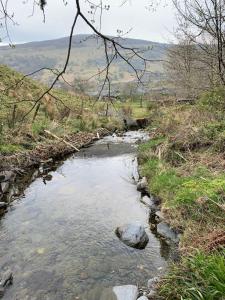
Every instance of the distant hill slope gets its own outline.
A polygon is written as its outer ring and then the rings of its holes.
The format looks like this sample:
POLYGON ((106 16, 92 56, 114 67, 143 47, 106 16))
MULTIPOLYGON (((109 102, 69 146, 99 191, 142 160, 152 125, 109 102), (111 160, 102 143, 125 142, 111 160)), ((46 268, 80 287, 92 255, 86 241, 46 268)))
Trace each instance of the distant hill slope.
MULTIPOLYGON (((45 67, 61 69, 64 64, 66 54, 68 45, 68 37, 60 38, 60 39, 28 43, 18 45, 14 48, 6 47, 0 47, 0 60, 2 64, 5 64, 25 74, 30 73, 36 70, 45 67)), ((67 72, 67 79, 72 80, 75 78, 80 78, 84 79, 89 77, 96 73, 99 68, 103 68, 105 64, 104 48, 101 41, 89 35, 76 35, 73 40, 71 56, 67 72)), ((120 42, 125 46, 133 47, 143 49, 147 49, 143 55, 147 58, 153 60, 160 60, 166 57, 166 51, 169 46, 168 44, 156 43, 143 40, 131 39, 124 39, 120 42)), ((133 80, 132 71, 129 66, 120 59, 117 59, 111 69, 111 78, 113 83, 123 83, 133 80)), ((164 74, 162 63, 158 62, 153 62, 150 67, 151 73, 151 79, 153 82, 162 79, 164 74)), ((46 83, 50 82, 54 76, 48 72, 42 72, 35 76, 37 78, 46 83)), ((135 65, 139 68, 142 67, 138 61, 134 61, 135 65)))

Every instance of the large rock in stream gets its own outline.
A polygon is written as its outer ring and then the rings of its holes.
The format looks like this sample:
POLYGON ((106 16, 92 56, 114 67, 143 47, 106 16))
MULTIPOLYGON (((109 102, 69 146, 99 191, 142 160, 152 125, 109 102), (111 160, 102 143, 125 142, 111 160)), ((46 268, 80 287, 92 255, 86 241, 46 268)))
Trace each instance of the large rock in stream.
POLYGON ((147 233, 146 233, 144 228, 141 224, 137 223, 132 223, 134 224, 126 224, 117 228, 115 232, 118 237, 122 242, 131 247, 139 249, 144 249, 146 246, 149 240, 147 233))

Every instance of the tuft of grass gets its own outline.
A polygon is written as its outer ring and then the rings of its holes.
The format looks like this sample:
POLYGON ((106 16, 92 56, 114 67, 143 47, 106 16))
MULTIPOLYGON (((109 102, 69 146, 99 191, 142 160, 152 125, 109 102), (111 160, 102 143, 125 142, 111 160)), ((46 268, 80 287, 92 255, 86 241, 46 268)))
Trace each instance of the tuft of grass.
POLYGON ((15 153, 19 151, 23 150, 23 147, 19 145, 9 144, 0 144, 0 153, 4 155, 7 155, 15 153))
POLYGON ((183 259, 182 262, 177 265, 173 265, 171 269, 162 281, 160 288, 160 294, 164 299, 169 300, 220 300, 224 299, 225 295, 225 253, 219 252, 211 254, 205 254, 199 251, 193 255, 183 259))

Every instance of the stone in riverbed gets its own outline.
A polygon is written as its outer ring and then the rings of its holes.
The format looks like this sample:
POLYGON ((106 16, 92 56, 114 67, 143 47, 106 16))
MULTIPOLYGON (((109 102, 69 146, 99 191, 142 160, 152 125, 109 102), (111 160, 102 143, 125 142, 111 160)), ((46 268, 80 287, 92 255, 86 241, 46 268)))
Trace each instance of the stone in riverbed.
POLYGON ((123 286, 115 286, 113 289, 113 291, 116 296, 116 300, 136 300, 138 296, 138 290, 137 286, 131 285, 125 285, 123 286))
POLYGON ((142 177, 144 178, 140 179, 137 185, 137 191, 142 192, 146 192, 147 190, 148 185, 146 177, 142 177))
POLYGON ((13 182, 15 178, 15 173, 12 171, 3 171, 1 172, 0 173, 0 182, 4 182, 9 181, 13 182))
POLYGON ((146 233, 144 228, 141 224, 137 223, 132 223, 134 224, 126 224, 117 228, 115 232, 118 237, 122 242, 131 247, 139 249, 144 249, 146 246, 149 240, 147 233, 146 233))
POLYGON ((137 286, 131 285, 126 285, 122 286, 116 286, 112 288, 104 288, 97 286, 83 294, 82 300, 83 299, 100 300, 136 300, 138 296, 138 290, 137 286))
POLYGON ((0 288, 4 288, 6 286, 10 284, 12 284, 13 280, 13 274, 11 270, 8 270, 6 271, 1 275, 0 288))
POLYGON ((0 185, 0 192, 4 193, 3 194, 7 192, 8 191, 10 186, 9 182, 1 182, 0 185))
POLYGON ((3 202, 0 202, 0 209, 4 209, 7 208, 7 203, 3 202))
POLYGON ((163 222, 162 222, 157 225, 157 233, 161 236, 167 239, 171 240, 176 243, 179 242, 179 238, 177 234, 171 229, 167 223, 163 222))
POLYGON ((152 199, 150 197, 146 196, 145 196, 141 198, 141 202, 150 208, 152 207, 153 203, 152 199))
POLYGON ((3 297, 4 295, 5 290, 4 287, 0 287, 0 297, 3 297))
POLYGON ((150 279, 149 278, 147 285, 149 290, 155 289, 160 280, 159 277, 154 277, 150 279))

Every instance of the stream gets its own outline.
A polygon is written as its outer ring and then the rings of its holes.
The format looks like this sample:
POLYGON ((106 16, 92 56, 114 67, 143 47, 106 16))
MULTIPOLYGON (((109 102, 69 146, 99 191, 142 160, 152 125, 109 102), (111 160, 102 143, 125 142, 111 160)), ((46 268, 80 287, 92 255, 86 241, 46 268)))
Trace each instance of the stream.
POLYGON ((49 182, 37 177, 24 192, 24 195, 16 198, 5 215, 0 220, 0 266, 1 270, 9 268, 13 271, 14 280, 12 285, 6 289, 3 299, 16 300, 100 300, 103 289, 117 285, 134 284, 146 287, 148 279, 163 273, 167 266, 168 254, 162 243, 149 229, 148 221, 149 217, 149 209, 140 202, 140 193, 136 190, 137 166, 136 152, 137 148, 136 140, 148 138, 144 132, 127 132, 123 137, 109 136, 71 156, 59 165, 55 171, 51 171, 52 178, 49 182), (127 223, 139 221, 144 225, 150 241, 144 250, 138 250, 127 246, 120 241, 115 234, 116 227, 127 223))

